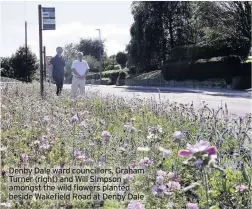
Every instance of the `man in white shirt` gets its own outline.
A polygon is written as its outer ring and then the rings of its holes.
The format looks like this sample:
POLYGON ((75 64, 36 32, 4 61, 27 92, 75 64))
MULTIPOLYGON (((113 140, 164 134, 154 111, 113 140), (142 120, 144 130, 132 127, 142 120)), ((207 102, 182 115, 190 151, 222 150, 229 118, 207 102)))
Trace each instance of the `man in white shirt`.
POLYGON ((72 64, 73 79, 72 80, 72 98, 74 99, 76 98, 78 89, 80 90, 80 94, 84 96, 85 90, 86 77, 90 69, 88 63, 84 60, 83 59, 83 54, 82 52, 78 52, 77 56, 77 60, 75 60, 72 64))

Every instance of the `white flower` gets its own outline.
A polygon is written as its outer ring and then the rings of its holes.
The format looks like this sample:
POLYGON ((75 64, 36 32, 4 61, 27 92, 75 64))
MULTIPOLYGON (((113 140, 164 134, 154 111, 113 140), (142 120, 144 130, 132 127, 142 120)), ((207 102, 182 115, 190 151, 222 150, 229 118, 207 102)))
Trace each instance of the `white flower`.
POLYGON ((7 149, 7 147, 5 146, 1 147, 0 146, 0 151, 6 151, 7 149))
POLYGON ((4 206, 10 208, 11 208, 11 204, 9 203, 0 203, 0 206, 4 206))
POLYGON ((148 152, 150 149, 151 148, 145 147, 139 147, 138 146, 137 151, 148 152))

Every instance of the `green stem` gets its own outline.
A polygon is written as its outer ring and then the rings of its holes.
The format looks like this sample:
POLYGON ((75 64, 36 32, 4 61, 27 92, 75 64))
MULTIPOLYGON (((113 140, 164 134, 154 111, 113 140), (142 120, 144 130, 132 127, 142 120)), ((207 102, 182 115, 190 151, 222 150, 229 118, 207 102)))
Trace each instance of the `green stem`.
POLYGON ((206 195, 207 202, 207 206, 206 209, 209 209, 209 200, 208 185, 207 175, 204 167, 203 169, 203 173, 204 183, 206 195))

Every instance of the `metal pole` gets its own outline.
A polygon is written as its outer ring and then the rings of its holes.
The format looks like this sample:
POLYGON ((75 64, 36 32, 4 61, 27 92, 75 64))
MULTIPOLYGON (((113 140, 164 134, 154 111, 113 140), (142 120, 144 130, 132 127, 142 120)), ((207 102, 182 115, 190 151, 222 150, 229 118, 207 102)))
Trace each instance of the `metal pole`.
POLYGON ((44 89, 43 82, 43 49, 42 45, 43 47, 42 38, 42 16, 41 12, 42 8, 41 5, 38 5, 38 10, 39 26, 39 46, 40 62, 40 91, 42 98, 43 96, 44 89))
POLYGON ((25 76, 25 80, 28 82, 29 81, 28 76, 28 57, 27 59, 28 55, 27 56, 28 52, 27 39, 27 21, 25 21, 25 43, 26 57, 26 63, 25 67, 26 65, 25 76))
POLYGON ((45 45, 43 49, 44 57, 44 78, 46 83, 46 68, 47 66, 46 61, 47 63, 46 56, 46 48, 45 45))
POLYGON ((100 59, 99 72, 100 70, 100 81, 102 84, 102 53, 101 52, 102 48, 101 35, 101 31, 99 28, 99 37, 100 45, 99 49, 100 59))

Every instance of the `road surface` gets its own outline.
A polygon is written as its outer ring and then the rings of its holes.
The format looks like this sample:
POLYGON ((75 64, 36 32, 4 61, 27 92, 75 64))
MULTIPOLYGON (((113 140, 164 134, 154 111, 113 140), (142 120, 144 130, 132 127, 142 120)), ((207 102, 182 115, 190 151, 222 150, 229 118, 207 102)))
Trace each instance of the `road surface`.
MULTIPOLYGON (((196 109, 202 107, 202 101, 206 102, 210 108, 218 109, 222 105, 226 103, 229 111, 229 113, 240 116, 243 116, 248 113, 252 113, 252 101, 247 92, 230 91, 229 90, 230 94, 227 93, 223 95, 225 91, 219 92, 215 90, 209 91, 194 92, 190 91, 174 89, 169 91, 160 89, 160 94, 157 88, 152 89, 144 87, 142 88, 134 88, 130 89, 126 87, 106 86, 93 86, 89 85, 86 87, 86 91, 98 91, 103 94, 108 94, 128 98, 136 97, 141 98, 151 98, 159 100, 159 95, 162 100, 169 100, 171 101, 185 104, 193 102, 196 109)), ((71 89, 71 85, 65 84, 63 89, 69 90, 71 89)))

